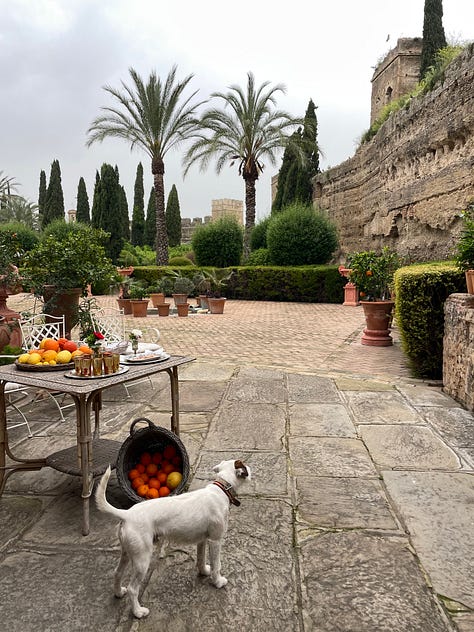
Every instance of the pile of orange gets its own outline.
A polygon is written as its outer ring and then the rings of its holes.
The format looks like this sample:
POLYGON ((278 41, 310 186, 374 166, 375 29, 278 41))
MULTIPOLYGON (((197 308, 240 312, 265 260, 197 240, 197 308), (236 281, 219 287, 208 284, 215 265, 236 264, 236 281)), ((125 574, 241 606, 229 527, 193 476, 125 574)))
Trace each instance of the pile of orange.
POLYGON ((92 350, 87 345, 79 345, 72 341, 65 338, 54 339, 52 338, 44 338, 40 343, 39 348, 30 349, 27 353, 20 355, 18 362, 22 364, 54 365, 61 364, 67 364, 73 360, 75 356, 85 354, 92 354, 92 350))
POLYGON ((140 497, 148 499, 158 498, 167 496, 182 482, 182 459, 173 444, 169 444, 160 452, 143 452, 135 466, 128 473, 128 477, 134 490, 140 497))

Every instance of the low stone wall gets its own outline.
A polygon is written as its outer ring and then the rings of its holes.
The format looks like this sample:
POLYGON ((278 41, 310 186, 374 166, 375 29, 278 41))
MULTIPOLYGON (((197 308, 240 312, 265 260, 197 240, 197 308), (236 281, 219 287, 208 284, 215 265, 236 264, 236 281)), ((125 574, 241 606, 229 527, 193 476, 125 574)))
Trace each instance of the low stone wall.
POLYGON ((474 410, 474 294, 451 294, 445 302, 445 330, 443 344, 443 377, 444 391, 470 411, 474 410))

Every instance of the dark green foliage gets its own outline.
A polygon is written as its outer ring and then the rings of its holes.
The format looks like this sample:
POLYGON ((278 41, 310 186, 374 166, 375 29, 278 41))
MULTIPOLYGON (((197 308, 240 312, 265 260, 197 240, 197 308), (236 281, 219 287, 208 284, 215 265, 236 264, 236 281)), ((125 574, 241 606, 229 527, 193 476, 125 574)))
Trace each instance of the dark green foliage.
POLYGON ((193 266, 194 264, 188 257, 184 256, 176 256, 174 257, 170 257, 169 261, 169 265, 172 266, 193 266))
POLYGON ((280 211, 284 206, 284 197, 286 182, 290 169, 296 160, 295 147, 298 143, 300 139, 300 128, 292 134, 283 154, 282 165, 278 174, 278 180, 277 191, 272 206, 272 213, 280 211))
POLYGON ((76 221, 88 224, 90 223, 90 209, 88 196, 84 179, 81 177, 78 185, 77 200, 76 217, 76 221))
POLYGON ((121 230, 120 233, 123 240, 129 241, 131 236, 130 233, 130 222, 128 210, 128 203, 126 195, 125 188, 120 185, 119 188, 119 196, 120 218, 120 226, 121 230))
POLYGON ((145 222, 144 235, 144 243, 154 249, 155 249, 156 230, 156 209, 155 192, 154 187, 152 187, 150 193, 147 209, 147 213, 145 222))
POLYGON ((267 247, 267 243, 266 234, 268 227, 270 217, 266 217, 257 224, 256 224, 251 233, 250 240, 250 247, 251 251, 267 247))
POLYGON ((105 163, 101 166, 100 179, 97 184, 94 199, 93 225, 110 233, 110 238, 106 246, 107 254, 114 263, 116 263, 123 245, 123 236, 122 238, 123 224, 121 210, 121 204, 123 204, 122 193, 118 182, 116 170, 109 164, 105 163))
POLYGON ((169 246, 172 247, 180 245, 181 241, 181 223, 180 208, 177 190, 175 185, 173 184, 168 197, 166 209, 166 226, 168 237, 169 246))
POLYGON ((327 263, 330 259, 338 244, 336 229, 327 217, 322 213, 311 208, 295 204, 272 217, 267 230, 267 243, 271 261, 276 265, 292 266, 297 265, 311 265, 327 263))
POLYGON ((434 65, 437 52, 447 45, 446 39, 443 26, 443 9, 442 0, 425 0, 424 9, 423 36, 423 43, 421 59, 420 74, 420 79, 425 76, 430 67, 434 65))
POLYGON ((471 200, 468 204, 462 215, 463 219, 463 226, 459 240, 457 244, 457 251, 456 262, 460 270, 474 269, 474 200, 471 200))
POLYGON ((253 249, 245 262, 245 266, 266 266, 271 265, 271 262, 269 253, 268 248, 263 247, 254 250, 253 249))
POLYGON ((99 210, 100 188, 100 176, 99 171, 96 171, 96 175, 94 189, 93 202, 91 212, 91 225, 95 228, 99 228, 99 215, 98 217, 99 210))
POLYGON ((234 218, 224 217, 216 221, 198 227, 194 233, 192 239, 192 245, 196 260, 197 265, 204 266, 226 267, 232 265, 239 265, 241 260, 243 249, 243 233, 242 228, 234 218))
POLYGON ((143 172, 143 167, 141 161, 137 167, 134 191, 134 200, 132 217, 131 242, 134 245, 143 245, 145 242, 145 238, 144 234, 145 230, 144 195, 143 172))
POLYGON ((465 292, 465 276, 453 263, 415 265, 395 271, 396 320, 400 331, 403 349, 409 360, 413 376, 419 378, 442 379, 444 320, 444 303, 449 295, 456 292, 465 292))
POLYGON ((65 218, 64 199, 61 181, 61 174, 59 162, 58 160, 54 160, 51 166, 51 170, 49 184, 47 190, 44 214, 42 217, 42 229, 52 221, 56 219, 65 218))
POLYGON ((43 218, 45 211, 47 192, 47 186, 46 175, 43 169, 40 173, 40 178, 38 200, 38 206, 40 225, 44 224, 43 223, 43 218))
POLYGON ((27 252, 33 249, 38 242, 39 238, 37 233, 32 229, 19 222, 8 222, 0 225, 0 232, 4 232, 10 234, 16 234, 15 238, 21 252, 27 252))
POLYGON ((296 201, 296 196, 299 168, 298 164, 296 160, 294 160, 290 167, 285 181, 282 200, 282 204, 281 211, 296 201))

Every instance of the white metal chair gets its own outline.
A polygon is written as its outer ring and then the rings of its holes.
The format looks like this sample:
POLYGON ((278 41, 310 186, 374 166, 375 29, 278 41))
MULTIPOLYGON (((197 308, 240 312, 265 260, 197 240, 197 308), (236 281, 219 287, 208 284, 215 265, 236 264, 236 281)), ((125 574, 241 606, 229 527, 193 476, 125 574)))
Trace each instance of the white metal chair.
MULTIPOLYGON (((39 348, 41 341, 45 338, 50 338, 57 339, 64 337, 65 329, 65 319, 64 315, 59 317, 40 313, 27 318, 20 318, 19 325, 22 337, 22 348, 26 351, 33 348, 39 348)), ((74 406, 73 402, 65 404, 66 395, 42 389, 37 391, 32 401, 37 401, 41 396, 42 393, 46 393, 54 403, 59 413, 61 421, 65 421, 63 411, 74 406)))
MULTIPOLYGON (((30 439, 33 435, 27 418, 19 406, 20 402, 27 398, 29 395, 27 387, 21 385, 13 382, 6 382, 4 393, 5 395, 5 403, 7 415, 7 429, 12 429, 21 426, 26 425, 28 432, 28 436, 30 439), (8 409, 11 408, 24 420, 17 422, 10 422, 8 418, 8 409)), ((7 355, 0 355, 0 358, 7 358, 11 359, 11 356, 7 355)))

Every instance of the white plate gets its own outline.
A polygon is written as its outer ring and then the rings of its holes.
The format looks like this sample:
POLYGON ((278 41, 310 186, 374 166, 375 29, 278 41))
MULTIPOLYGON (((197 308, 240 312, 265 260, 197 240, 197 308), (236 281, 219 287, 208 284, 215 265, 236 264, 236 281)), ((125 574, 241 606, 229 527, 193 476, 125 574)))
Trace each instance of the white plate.
POLYGON ((120 357, 120 363, 126 365, 133 365, 146 364, 164 361, 170 358, 170 354, 163 352, 157 354, 137 354, 137 357, 128 355, 120 357))

